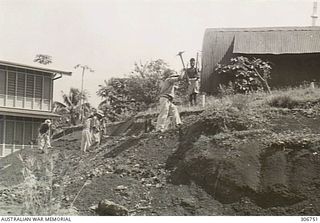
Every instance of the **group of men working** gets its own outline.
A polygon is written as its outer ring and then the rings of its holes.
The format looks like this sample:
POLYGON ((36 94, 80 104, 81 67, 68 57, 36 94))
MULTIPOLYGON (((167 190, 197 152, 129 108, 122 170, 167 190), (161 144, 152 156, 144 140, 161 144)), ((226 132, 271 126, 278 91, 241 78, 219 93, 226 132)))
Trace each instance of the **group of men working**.
POLYGON ((199 92, 199 86, 200 78, 199 71, 197 67, 195 67, 195 59, 191 57, 190 62, 190 68, 185 69, 179 76, 174 70, 166 70, 163 75, 162 81, 160 85, 161 88, 160 93, 160 109, 157 121, 156 127, 156 131, 163 132, 167 129, 169 116, 171 115, 173 120, 172 121, 176 126, 180 126, 182 124, 180 116, 177 107, 173 104, 173 100, 175 95, 175 89, 177 88, 176 83, 181 80, 185 79, 188 84, 188 91, 189 101, 191 106, 197 105, 197 96, 199 92))
POLYGON ((85 152, 92 146, 99 146, 101 142, 102 133, 104 132, 105 128, 103 124, 103 120, 99 120, 99 116, 96 114, 91 114, 88 118, 84 120, 82 133, 81 146, 81 151, 85 152))
MULTIPOLYGON (((103 120, 99 120, 101 117, 98 113, 94 114, 94 113, 84 120, 83 127, 81 145, 81 150, 85 152, 86 152, 89 147, 93 146, 100 145, 103 130, 104 132, 105 128, 103 120)), ((48 119, 41 124, 39 128, 38 141, 38 146, 39 150, 43 153, 47 153, 47 149, 51 149, 50 137, 51 139, 51 121, 48 119)))
MULTIPOLYGON (((191 57, 190 62, 190 68, 184 69, 180 76, 173 70, 167 69, 163 74, 162 80, 160 86, 161 87, 160 94, 160 109, 157 121, 156 127, 156 131, 160 132, 164 132, 168 127, 168 118, 171 116, 173 120, 171 120, 176 126, 180 126, 182 124, 180 116, 177 108, 174 104, 173 101, 175 94, 175 90, 177 87, 177 82, 182 80, 186 80, 188 85, 188 91, 189 101, 191 106, 197 105, 197 96, 199 92, 199 85, 200 77, 198 68, 195 65, 195 59, 191 57)), ((86 152, 88 148, 94 145, 99 145, 101 141, 101 136, 103 128, 102 124, 99 119, 99 117, 96 112, 96 114, 92 114, 84 120, 83 125, 81 144, 81 151, 86 152)), ((46 121, 40 125, 39 132, 38 142, 40 151, 45 152, 47 148, 51 148, 50 137, 50 132, 51 120, 44 120, 46 121)))

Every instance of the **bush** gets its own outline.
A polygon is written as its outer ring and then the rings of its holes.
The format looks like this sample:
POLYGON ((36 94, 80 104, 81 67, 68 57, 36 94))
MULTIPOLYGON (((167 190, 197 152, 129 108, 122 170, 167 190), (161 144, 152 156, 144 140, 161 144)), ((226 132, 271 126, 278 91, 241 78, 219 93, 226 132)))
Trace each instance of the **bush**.
POLYGON ((267 103, 271 106, 274 107, 283 108, 287 108, 291 109, 298 106, 299 104, 299 102, 291 97, 292 96, 286 95, 278 95, 280 96, 275 96, 267 103))
MULTIPOLYGON (((127 77, 119 78, 111 78, 110 80, 106 81, 104 85, 99 85, 97 95, 104 99, 99 105, 99 109, 103 111, 106 117, 111 121, 118 121, 130 117, 138 112, 143 111, 158 103, 160 91, 160 80, 162 79, 164 71, 170 67, 163 60, 159 59, 142 64, 135 63, 133 71, 127 77)), ((181 81, 177 87, 175 101, 180 104, 185 103, 188 99, 186 98, 187 84, 181 81)))
POLYGON ((270 79, 270 73, 271 67, 269 63, 264 61, 260 59, 254 58, 250 59, 246 57, 241 56, 234 58, 232 58, 228 64, 218 64, 215 70, 222 76, 222 80, 226 83, 231 81, 233 88, 236 93, 246 93, 258 91, 263 89, 269 93, 271 92, 270 87, 268 84, 268 80, 270 79))

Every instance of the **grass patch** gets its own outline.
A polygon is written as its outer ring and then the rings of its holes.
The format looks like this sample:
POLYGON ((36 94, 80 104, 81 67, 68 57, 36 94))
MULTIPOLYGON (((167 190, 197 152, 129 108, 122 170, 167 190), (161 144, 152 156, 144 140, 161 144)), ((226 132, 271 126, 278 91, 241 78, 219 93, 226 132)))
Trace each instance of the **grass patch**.
POLYGON ((274 107, 283 108, 287 108, 291 109, 299 106, 299 102, 293 98, 289 95, 277 95, 279 96, 275 96, 267 103, 271 106, 274 107))
MULTIPOLYGON (((181 104, 177 107, 180 113, 187 112, 212 110, 213 109, 217 111, 224 112, 227 110, 233 110, 233 112, 242 112, 246 110, 259 110, 260 112, 267 111, 272 107, 277 108, 284 108, 291 109, 295 108, 306 109, 316 109, 320 104, 320 87, 312 88, 305 86, 301 86, 299 87, 290 87, 283 89, 277 89, 272 91, 272 94, 268 94, 264 92, 255 92, 248 94, 227 94, 216 96, 205 96, 205 107, 200 103, 201 99, 201 95, 198 96, 199 106, 192 106, 192 107, 187 104, 181 104)), ((159 106, 157 105, 150 109, 139 113, 138 117, 152 115, 150 116, 157 117, 159 110, 159 106)))
POLYGON ((274 90, 270 96, 265 99, 267 99, 266 101, 270 106, 275 107, 289 108, 302 107, 300 108, 308 107, 308 104, 313 103, 320 101, 320 88, 316 87, 317 88, 312 88, 304 86, 300 86, 302 87, 289 88, 278 90, 274 90))

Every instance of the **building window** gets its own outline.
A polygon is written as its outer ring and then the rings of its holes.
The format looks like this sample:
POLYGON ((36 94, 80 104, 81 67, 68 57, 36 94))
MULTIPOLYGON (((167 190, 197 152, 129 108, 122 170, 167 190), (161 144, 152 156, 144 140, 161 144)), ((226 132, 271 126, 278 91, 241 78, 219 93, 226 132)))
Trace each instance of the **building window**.
POLYGON ((3 156, 3 152, 4 136, 4 120, 0 118, 0 157, 3 156))
POLYGON ((42 99, 43 85, 43 77, 41 76, 36 76, 35 79, 35 104, 34 108, 40 110, 41 108, 42 99))
POLYGON ((17 73, 17 90, 16 107, 18 107, 23 108, 24 106, 25 87, 25 74, 21 73, 17 73))
POLYGON ((51 79, 46 77, 42 80, 44 81, 43 86, 44 86, 43 93, 44 91, 43 96, 43 109, 46 110, 50 110, 50 102, 51 86, 51 79))
POLYGON ((15 151, 25 148, 31 148, 31 145, 36 145, 37 140, 38 136, 38 129, 42 121, 41 119, 37 119, 22 117, 7 116, 5 117, 0 115, 0 157, 5 156, 15 151))
POLYGON ((25 108, 30 109, 34 108, 33 107, 34 88, 34 76, 32 75, 27 75, 26 78, 27 76, 26 87, 26 101, 25 108))
POLYGON ((0 119, 0 144, 3 144, 4 142, 4 120, 0 119))
POLYGON ((52 87, 52 79, 47 73, 43 73, 43 75, 32 74, 28 73, 18 72, 10 70, 0 70, 0 106, 15 107, 29 109, 51 111, 52 87))
POLYGON ((15 96, 16 88, 16 73, 14 72, 8 72, 8 87, 7 94, 13 96, 15 96))
POLYGON ((38 129, 41 123, 40 119, 34 120, 30 118, 25 118, 25 120, 18 120, 18 117, 14 117, 8 116, 5 120, 0 119, 0 140, 2 140, 2 143, 8 144, 23 145, 30 145, 31 143, 36 141, 38 136, 38 129), (3 131, 1 135, 1 133, 4 129, 4 121, 5 123, 5 141, 3 137, 3 131))
POLYGON ((6 106, 15 107, 15 100, 16 84, 16 73, 14 72, 8 72, 7 83, 8 83, 7 94, 6 106))
POLYGON ((15 134, 14 143, 16 145, 22 145, 24 144, 23 140, 24 134, 24 122, 16 122, 15 130, 15 134))
POLYGON ((40 126, 41 123, 37 123, 33 122, 33 137, 32 135, 33 139, 32 137, 33 142, 37 142, 36 141, 38 137, 38 130, 40 126))
POLYGON ((26 145, 30 145, 32 144, 33 136, 33 131, 32 122, 25 122, 25 129, 24 142, 26 145))
POLYGON ((5 140, 5 144, 14 144, 14 135, 15 125, 14 121, 8 121, 7 119, 6 124, 6 131, 5 129, 6 135, 5 140))
POLYGON ((0 70, 0 106, 4 106, 5 105, 5 101, 6 87, 6 71, 2 70, 0 70))

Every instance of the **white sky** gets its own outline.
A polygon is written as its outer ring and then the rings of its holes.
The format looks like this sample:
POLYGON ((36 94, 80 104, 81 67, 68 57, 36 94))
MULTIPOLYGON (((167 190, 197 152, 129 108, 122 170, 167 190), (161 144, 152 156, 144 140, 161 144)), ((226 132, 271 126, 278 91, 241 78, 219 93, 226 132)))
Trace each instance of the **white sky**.
POLYGON ((100 100, 95 94, 99 84, 103 84, 103 80, 108 79, 113 76, 121 76, 130 72, 135 62, 161 58, 170 64, 173 69, 182 69, 180 60, 176 55, 178 51, 187 51, 184 55, 185 62, 191 57, 195 57, 197 51, 201 50, 203 36, 205 28, 222 27, 249 27, 272 26, 311 26, 311 19, 313 0, 290 1, 286 0, 210 0, 111 0, 0 0, 0 60, 4 60, 38 66, 33 60, 36 54, 47 54, 52 56, 54 62, 47 67, 54 68, 73 72, 72 77, 65 77, 55 82, 54 95, 54 100, 61 100, 61 90, 67 92, 71 86, 81 88, 81 69, 76 70, 72 68, 77 64, 84 64, 94 69, 94 73, 85 73, 85 87, 91 95, 90 102, 96 106, 100 100))

